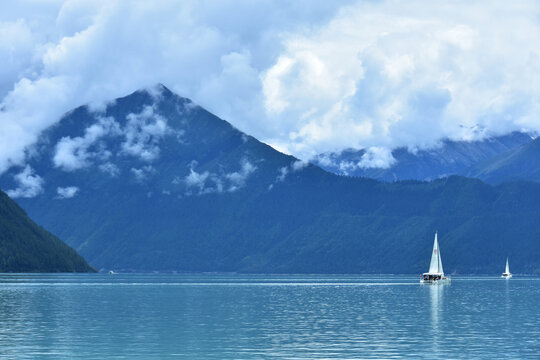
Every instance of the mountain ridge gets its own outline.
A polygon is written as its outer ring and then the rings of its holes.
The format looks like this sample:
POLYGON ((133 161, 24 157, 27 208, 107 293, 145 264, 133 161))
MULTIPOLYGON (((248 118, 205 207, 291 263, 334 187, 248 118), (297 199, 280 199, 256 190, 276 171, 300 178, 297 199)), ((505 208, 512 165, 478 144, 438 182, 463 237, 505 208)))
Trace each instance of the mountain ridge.
MULTIPOLYGON (((340 273, 422 273, 428 265, 434 231, 438 229, 446 268, 450 273, 497 273, 507 255, 512 257, 514 272, 540 273, 540 248, 536 241, 540 233, 536 220, 540 214, 540 184, 490 186, 479 180, 453 176, 429 182, 415 181, 384 183, 370 179, 338 176, 278 151, 242 132, 188 100, 158 86, 158 91, 141 90, 115 101, 98 113, 83 106, 66 114, 60 122, 43 133, 26 165, 44 180, 42 190, 37 196, 17 199, 33 218, 57 234, 82 254, 97 268, 130 271, 340 273)), ((0 178, 2 188, 16 189, 21 168, 13 168, 0 178)))
POLYGON ((471 177, 475 177, 492 184, 497 184, 505 182, 524 180, 529 181, 540 182, 540 137, 528 142, 471 166, 467 171, 465 175, 471 177))
POLYGON ((531 136, 520 131, 501 136, 488 138, 481 141, 452 141, 447 139, 442 141, 441 146, 431 149, 412 152, 405 148, 394 149, 391 154, 396 161, 387 168, 367 167, 362 167, 361 163, 366 152, 362 150, 347 149, 340 153, 332 153, 322 154, 314 158, 313 162, 330 172, 352 176, 373 178, 382 181, 391 182, 401 180, 431 180, 452 175, 458 175, 472 177, 477 177, 473 171, 474 167, 482 163, 487 163, 498 156, 531 142, 531 136))

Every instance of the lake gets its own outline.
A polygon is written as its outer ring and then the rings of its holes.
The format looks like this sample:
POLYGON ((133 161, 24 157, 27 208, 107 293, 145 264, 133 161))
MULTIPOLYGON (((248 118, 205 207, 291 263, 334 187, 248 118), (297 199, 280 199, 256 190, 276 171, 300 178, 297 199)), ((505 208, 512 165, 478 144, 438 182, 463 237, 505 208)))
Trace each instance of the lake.
POLYGON ((308 359, 393 359, 406 358, 429 359, 538 359, 540 355, 540 278, 517 276, 509 280, 492 277, 454 277, 450 286, 420 285, 416 276, 295 275, 149 274, 1 274, 0 279, 0 358, 79 359, 308 359))

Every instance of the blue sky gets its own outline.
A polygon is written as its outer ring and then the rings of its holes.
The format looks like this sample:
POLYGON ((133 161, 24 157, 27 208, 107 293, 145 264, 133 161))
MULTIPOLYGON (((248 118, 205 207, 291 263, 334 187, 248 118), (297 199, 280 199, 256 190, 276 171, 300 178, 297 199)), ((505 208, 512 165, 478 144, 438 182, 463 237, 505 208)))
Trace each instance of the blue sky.
POLYGON ((24 163, 23 148, 34 142, 39 132, 57 121, 64 112, 84 103, 99 107, 107 101, 159 82, 181 95, 189 98, 246 132, 282 151, 307 159, 316 154, 352 147, 369 149, 363 166, 385 166, 392 162, 391 149, 405 145, 412 150, 436 146, 442 138, 469 140, 520 130, 536 132, 540 130, 540 23, 540 4, 535 1, 506 2, 502 1, 241 1, 36 1, 0 2, 0 173, 12 163, 24 163))

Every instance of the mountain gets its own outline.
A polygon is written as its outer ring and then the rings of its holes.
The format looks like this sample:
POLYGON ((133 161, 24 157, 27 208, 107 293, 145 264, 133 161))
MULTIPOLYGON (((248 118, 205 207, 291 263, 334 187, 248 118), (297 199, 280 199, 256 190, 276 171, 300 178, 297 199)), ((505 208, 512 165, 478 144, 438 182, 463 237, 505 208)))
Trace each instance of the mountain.
POLYGON ((505 184, 493 187, 478 180, 455 176, 430 182, 409 181, 383 183, 370 179, 339 176, 281 153, 247 135, 188 100, 174 94, 162 85, 120 98, 101 108, 81 107, 69 112, 54 126, 44 132, 36 145, 28 150, 28 164, 11 169, 0 178, 0 185, 11 192, 34 219, 54 232, 76 249, 96 268, 129 271, 199 271, 297 273, 419 273, 427 270, 434 233, 437 228, 446 271, 463 273, 500 273, 507 255, 511 257, 513 272, 540 272, 540 224, 540 184, 505 184))
POLYGON ((514 132, 507 135, 490 138, 480 141, 458 141, 444 140, 440 147, 428 150, 420 150, 416 152, 411 152, 404 147, 393 150, 392 155, 396 161, 388 168, 367 168, 359 166, 366 151, 349 149, 339 153, 330 153, 322 154, 311 160, 317 165, 328 171, 338 174, 361 177, 366 177, 388 182, 403 180, 431 180, 452 175, 469 175, 473 173, 468 170, 483 161, 487 161, 501 154, 531 142, 530 135, 519 132, 514 132))
POLYGON ((469 168, 466 173, 467 176, 476 177, 489 183, 496 184, 505 182, 523 180, 540 182, 540 138, 537 138, 532 141, 526 143, 493 157, 480 162, 469 168))
POLYGON ((0 272, 90 272, 94 271, 80 255, 53 235, 35 224, 17 204, 7 196, 4 192, 0 191, 0 272))

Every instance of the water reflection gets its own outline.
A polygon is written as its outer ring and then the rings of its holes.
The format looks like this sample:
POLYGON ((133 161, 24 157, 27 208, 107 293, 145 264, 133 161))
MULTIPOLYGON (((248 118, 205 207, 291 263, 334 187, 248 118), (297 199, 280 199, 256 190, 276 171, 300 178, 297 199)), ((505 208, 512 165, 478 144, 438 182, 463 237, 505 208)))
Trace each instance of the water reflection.
POLYGON ((444 285, 431 285, 429 290, 430 294, 430 305, 431 327, 431 339, 428 341, 431 341, 433 345, 433 350, 435 354, 440 353, 440 338, 445 334, 442 334, 441 327, 443 304, 444 285))
POLYGON ((504 321, 505 325, 502 329, 503 334, 505 338, 509 338, 510 334, 509 335, 509 330, 511 327, 512 318, 511 299, 510 279, 502 279, 504 283, 504 321))

